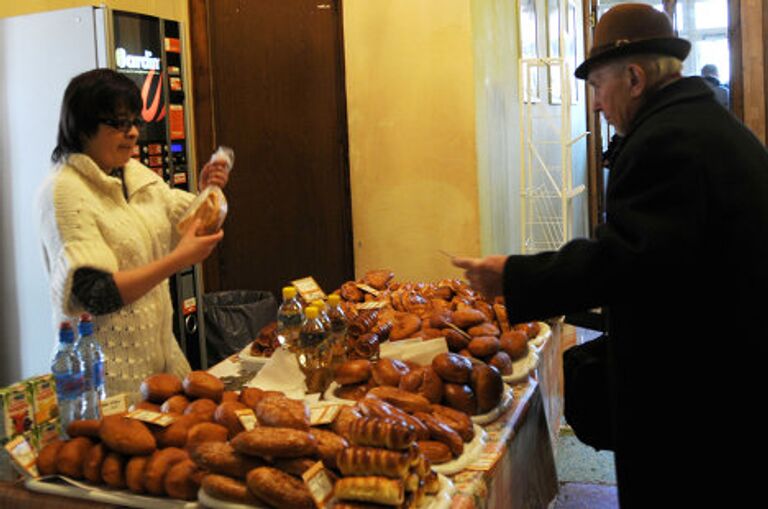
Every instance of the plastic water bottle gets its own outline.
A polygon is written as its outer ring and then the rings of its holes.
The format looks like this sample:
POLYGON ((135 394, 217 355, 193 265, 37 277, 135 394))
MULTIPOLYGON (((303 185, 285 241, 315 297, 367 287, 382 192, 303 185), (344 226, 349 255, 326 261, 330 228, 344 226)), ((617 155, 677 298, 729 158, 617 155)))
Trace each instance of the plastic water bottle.
POLYGON ((74 333, 70 321, 65 321, 60 323, 59 332, 59 343, 53 357, 51 368, 55 382, 61 425, 63 430, 72 421, 81 418, 82 396, 84 381, 82 362, 74 347, 74 333))
POLYGON ((283 301, 278 309, 277 320, 277 326, 278 340, 282 346, 292 351, 295 350, 304 319, 304 312, 302 304, 298 301, 296 288, 292 286, 287 286, 282 289, 283 301))
POLYGON ((82 360, 84 379, 82 410, 82 419, 100 419, 100 401, 105 397, 104 376, 104 357, 100 344, 93 333, 93 326, 90 314, 84 313, 80 318, 78 328, 80 336, 75 345, 75 349, 82 360))

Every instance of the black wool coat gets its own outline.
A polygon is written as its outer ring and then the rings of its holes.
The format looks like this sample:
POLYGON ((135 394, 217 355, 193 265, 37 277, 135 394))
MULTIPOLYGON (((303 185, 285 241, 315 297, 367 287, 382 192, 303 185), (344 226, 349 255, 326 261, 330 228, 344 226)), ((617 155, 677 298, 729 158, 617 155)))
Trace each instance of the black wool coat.
POLYGON ((573 240, 556 252, 509 257, 504 268, 504 291, 510 322, 524 322, 602 306, 608 315, 609 353, 616 465, 621 507, 741 507, 756 499, 762 476, 750 463, 753 454, 765 459, 766 441, 760 432, 764 422, 758 416, 766 402, 768 286, 768 152, 758 139, 715 100, 710 87, 700 78, 682 78, 652 95, 638 113, 614 159, 607 188, 607 219, 592 239, 573 240))

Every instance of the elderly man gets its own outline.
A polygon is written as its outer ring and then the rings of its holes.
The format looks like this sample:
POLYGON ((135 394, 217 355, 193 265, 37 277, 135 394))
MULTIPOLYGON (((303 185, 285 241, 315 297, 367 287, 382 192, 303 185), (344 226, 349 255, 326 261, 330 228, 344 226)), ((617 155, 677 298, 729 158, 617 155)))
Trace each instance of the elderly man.
POLYGON ((756 433, 763 425, 756 413, 765 400, 766 327, 760 319, 765 314, 768 283, 768 153, 756 137, 716 102, 711 88, 699 77, 681 78, 682 65, 691 44, 675 36, 667 15, 641 4, 620 4, 605 13, 596 26, 594 46, 575 74, 594 89, 594 106, 623 137, 615 154, 607 188, 607 219, 593 238, 572 240, 558 251, 526 256, 497 256, 455 260, 473 286, 489 296, 504 295, 510 321, 527 321, 602 306, 608 317, 609 340, 608 353, 617 480, 621 507, 747 507, 750 500, 759 500, 757 489, 763 481, 749 457, 764 457, 767 442, 756 433))

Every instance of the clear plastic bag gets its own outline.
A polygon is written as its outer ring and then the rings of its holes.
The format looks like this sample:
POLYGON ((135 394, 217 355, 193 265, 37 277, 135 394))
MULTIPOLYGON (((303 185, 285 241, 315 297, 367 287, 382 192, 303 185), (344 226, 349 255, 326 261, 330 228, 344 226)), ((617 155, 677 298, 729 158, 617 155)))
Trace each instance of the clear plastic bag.
MULTIPOLYGON (((215 185, 209 185, 196 197, 182 216, 177 225, 178 232, 183 234, 195 219, 200 219, 201 223, 197 233, 201 235, 209 235, 218 231, 222 226, 228 211, 228 204, 225 196, 221 188, 215 185)), ((220 161, 226 163, 227 171, 231 171, 234 163, 234 152, 230 147, 220 146, 212 156, 210 162, 220 161)))

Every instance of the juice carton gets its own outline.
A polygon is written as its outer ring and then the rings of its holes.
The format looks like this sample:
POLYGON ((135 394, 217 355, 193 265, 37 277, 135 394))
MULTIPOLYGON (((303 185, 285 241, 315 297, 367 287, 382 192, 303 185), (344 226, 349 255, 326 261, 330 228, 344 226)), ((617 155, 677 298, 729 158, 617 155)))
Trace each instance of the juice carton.
POLYGON ((0 389, 0 415, 2 419, 2 438, 9 438, 26 432, 32 430, 34 422, 33 417, 33 407, 30 395, 26 383, 22 382, 0 389))
POLYGON ((28 382, 28 388, 33 405, 34 413, 34 420, 35 424, 39 425, 58 417, 58 410, 54 379, 52 374, 47 374, 32 378, 28 382))

